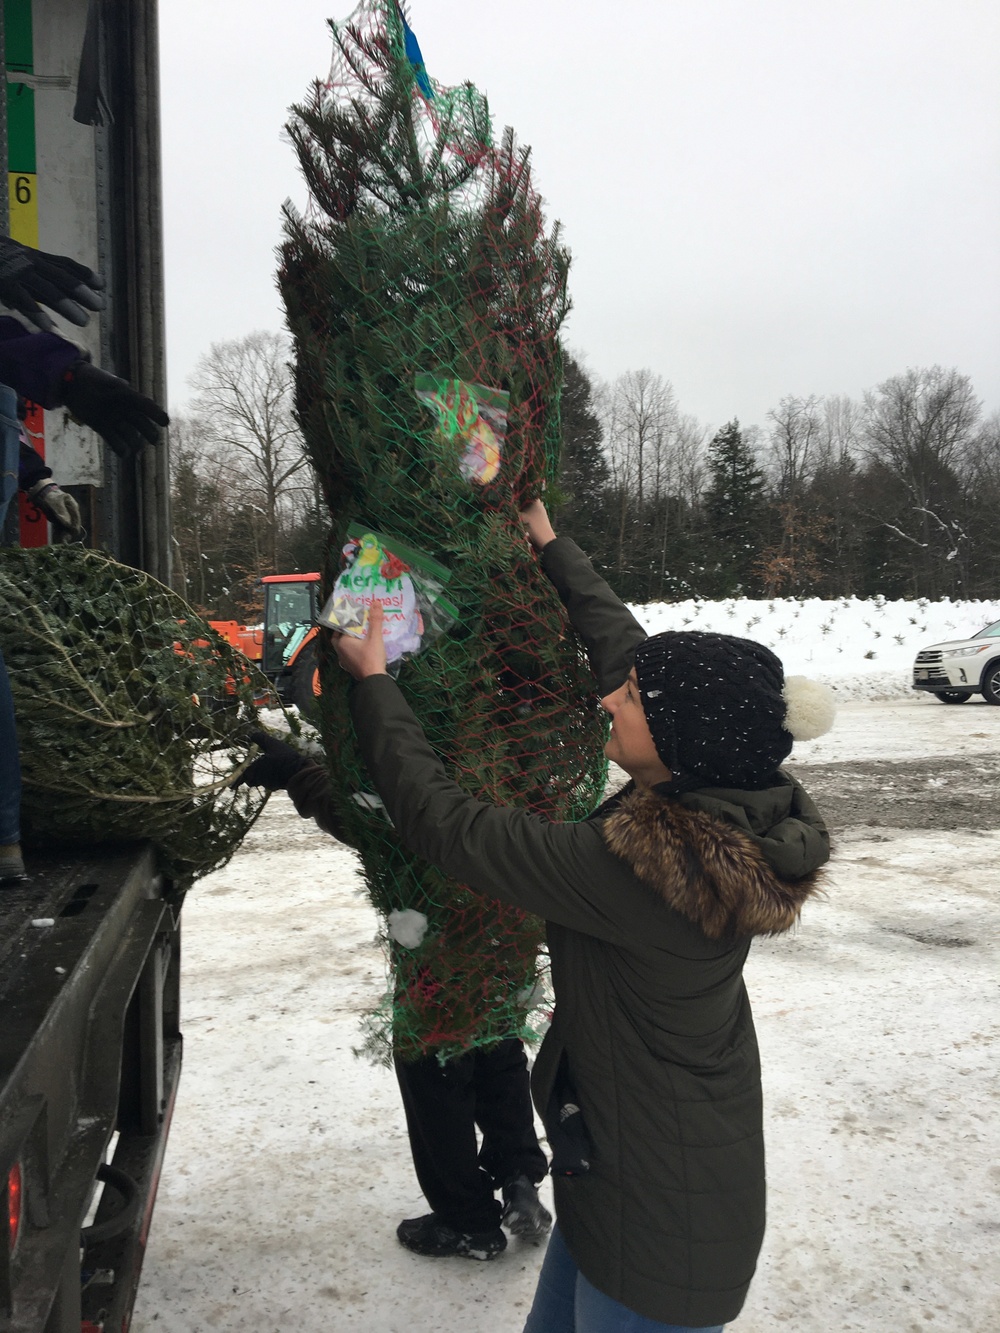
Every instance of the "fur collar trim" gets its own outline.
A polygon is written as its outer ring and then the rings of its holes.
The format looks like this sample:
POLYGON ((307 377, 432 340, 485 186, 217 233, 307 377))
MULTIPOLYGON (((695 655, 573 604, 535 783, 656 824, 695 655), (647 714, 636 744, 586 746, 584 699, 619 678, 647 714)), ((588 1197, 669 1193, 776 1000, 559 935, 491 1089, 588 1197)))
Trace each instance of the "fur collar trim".
POLYGON ((668 905, 698 925, 709 939, 717 940, 727 936, 775 935, 793 927, 806 900, 817 891, 818 870, 792 882, 778 877, 758 845, 745 833, 704 812, 691 810, 651 791, 637 789, 628 794, 602 822, 602 832, 610 851, 628 863, 638 878, 658 892, 668 905))

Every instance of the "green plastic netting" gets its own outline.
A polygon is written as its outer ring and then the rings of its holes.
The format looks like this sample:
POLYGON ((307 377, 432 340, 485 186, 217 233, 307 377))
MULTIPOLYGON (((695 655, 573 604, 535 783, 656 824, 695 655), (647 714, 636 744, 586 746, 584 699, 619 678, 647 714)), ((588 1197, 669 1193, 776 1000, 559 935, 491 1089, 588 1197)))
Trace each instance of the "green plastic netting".
MULTIPOLYGON (((400 542, 424 552, 447 571, 446 597, 457 608, 458 622, 402 665, 399 684, 449 771, 466 790, 494 804, 522 806, 560 821, 581 818, 593 809, 604 787, 604 728, 583 653, 523 534, 518 507, 553 484, 560 456, 560 325, 565 315, 568 257, 555 228, 547 232, 528 157, 510 130, 494 145, 487 101, 471 84, 446 89, 428 79, 403 15, 392 0, 365 0, 346 23, 331 23, 335 56, 328 81, 317 83, 288 126, 312 197, 305 216, 287 206, 280 283, 295 347, 297 411, 332 520, 326 592, 339 574, 347 533, 378 533, 383 555, 400 542)), ((327 652, 322 668, 321 725, 337 807, 362 856, 371 898, 385 919, 391 966, 390 990, 368 1026, 370 1051, 450 1056, 516 1034, 531 1036, 530 1013, 538 1001, 542 923, 519 910, 488 901, 406 853, 378 806, 356 751, 347 705, 348 681, 327 652)))
POLYGON ((229 860, 264 806, 263 790, 229 785, 246 763, 247 733, 256 718, 255 698, 266 692, 268 682, 177 595, 144 572, 119 564, 99 552, 59 546, 34 550, 0 548, 0 644, 10 676, 16 714, 23 781, 22 836, 28 846, 152 840, 160 866, 178 891, 229 860))

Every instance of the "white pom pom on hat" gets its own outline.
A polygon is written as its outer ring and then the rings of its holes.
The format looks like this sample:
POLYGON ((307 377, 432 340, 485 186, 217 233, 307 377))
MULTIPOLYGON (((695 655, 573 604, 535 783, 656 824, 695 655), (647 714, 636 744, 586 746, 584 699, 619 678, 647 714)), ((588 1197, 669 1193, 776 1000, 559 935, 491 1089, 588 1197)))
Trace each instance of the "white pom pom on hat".
POLYGON ((832 727, 836 711, 835 697, 830 687, 803 676, 786 677, 782 693, 786 706, 784 728, 797 741, 812 740, 828 732, 832 727))

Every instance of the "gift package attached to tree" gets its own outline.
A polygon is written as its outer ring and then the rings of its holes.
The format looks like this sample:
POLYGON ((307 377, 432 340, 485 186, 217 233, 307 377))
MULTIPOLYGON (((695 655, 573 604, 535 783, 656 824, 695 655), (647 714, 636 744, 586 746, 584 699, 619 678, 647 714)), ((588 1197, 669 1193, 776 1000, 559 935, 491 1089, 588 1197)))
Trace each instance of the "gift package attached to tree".
POLYGON ((391 538, 351 525, 348 529, 349 542, 342 549, 343 566, 331 594, 317 618, 320 624, 337 632, 363 638, 367 632, 369 608, 377 601, 384 610, 383 634, 389 671, 396 675, 404 657, 415 654, 456 623, 459 611, 443 596, 443 586, 450 577, 449 571, 429 556, 391 538))
MULTIPOLYGON (((400 686, 456 782, 484 799, 568 821, 589 814, 604 788, 604 729, 584 655, 523 534, 518 507, 544 492, 557 475, 560 447, 561 323, 565 315, 568 258, 555 227, 547 228, 526 150, 509 130, 495 143, 487 101, 472 84, 443 88, 407 50, 408 29, 397 0, 365 0, 347 22, 333 22, 334 56, 330 73, 295 110, 289 128, 311 197, 304 215, 287 208, 280 283, 294 344, 297 408, 307 447, 329 508, 333 536, 325 572, 329 624, 357 633, 369 598, 394 599, 400 686)), ((383 1004, 370 1020, 371 1049, 414 1056, 434 1050, 441 1058, 515 1034, 531 1035, 530 1012, 537 1003, 541 922, 448 881, 404 851, 380 809, 357 754, 347 703, 348 679, 329 655, 321 667, 321 728, 339 813, 361 855, 372 900, 383 916, 393 975, 383 1004)))

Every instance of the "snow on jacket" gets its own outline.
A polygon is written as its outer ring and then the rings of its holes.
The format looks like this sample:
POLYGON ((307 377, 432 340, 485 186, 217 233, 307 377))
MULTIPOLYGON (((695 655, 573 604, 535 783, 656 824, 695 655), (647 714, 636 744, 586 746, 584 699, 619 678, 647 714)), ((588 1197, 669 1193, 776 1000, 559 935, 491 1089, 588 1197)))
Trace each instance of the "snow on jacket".
MULTIPOLYGON (((588 1169, 553 1180, 559 1225, 574 1259, 592 1285, 648 1318, 693 1327, 729 1322, 742 1307, 763 1237, 765 1208, 764 1157, 758 1050, 742 970, 753 936, 791 928, 815 885, 815 871, 829 856, 828 834, 810 799, 794 780, 780 771, 764 792, 696 791, 677 796, 630 787, 581 824, 552 823, 523 810, 481 804, 450 779, 393 679, 376 675, 358 684, 351 707, 365 763, 403 844, 461 883, 539 914, 546 922, 557 1009, 532 1071, 532 1095, 552 1143, 559 1136, 558 1109, 570 1090, 586 1128, 588 1169)), ((571 541, 562 537, 544 548, 543 561, 587 647, 602 695, 622 684, 643 631, 571 541)), ((301 813, 336 831, 322 770, 311 767, 295 777, 288 789, 301 813)))

